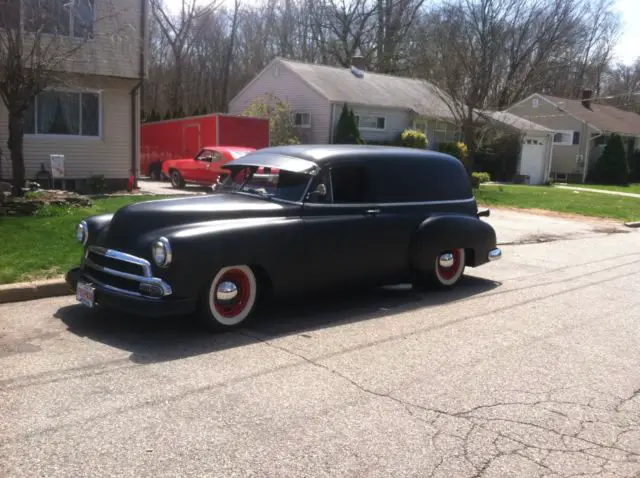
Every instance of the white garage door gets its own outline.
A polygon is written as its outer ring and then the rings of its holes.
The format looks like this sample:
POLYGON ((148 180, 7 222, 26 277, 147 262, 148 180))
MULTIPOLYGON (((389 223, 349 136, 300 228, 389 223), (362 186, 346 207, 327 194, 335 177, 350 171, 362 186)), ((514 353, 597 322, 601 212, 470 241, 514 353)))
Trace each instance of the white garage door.
POLYGON ((530 184, 542 184, 545 179, 545 154, 546 138, 531 137, 525 136, 522 141, 520 172, 521 175, 528 175, 530 179, 530 184))

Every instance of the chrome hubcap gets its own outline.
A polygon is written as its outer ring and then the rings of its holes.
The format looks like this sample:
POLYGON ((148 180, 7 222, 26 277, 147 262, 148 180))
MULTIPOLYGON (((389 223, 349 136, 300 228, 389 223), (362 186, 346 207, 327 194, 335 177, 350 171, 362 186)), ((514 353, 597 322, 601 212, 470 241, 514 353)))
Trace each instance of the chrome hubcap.
POLYGON ((445 253, 440 255, 439 260, 439 264, 441 267, 448 268, 453 266, 454 262, 454 255, 451 253, 445 253))
POLYGON ((222 302, 226 302, 231 301, 237 297, 238 293, 238 287, 234 283, 229 281, 225 281, 220 284, 217 288, 216 293, 216 297, 218 301, 222 302))

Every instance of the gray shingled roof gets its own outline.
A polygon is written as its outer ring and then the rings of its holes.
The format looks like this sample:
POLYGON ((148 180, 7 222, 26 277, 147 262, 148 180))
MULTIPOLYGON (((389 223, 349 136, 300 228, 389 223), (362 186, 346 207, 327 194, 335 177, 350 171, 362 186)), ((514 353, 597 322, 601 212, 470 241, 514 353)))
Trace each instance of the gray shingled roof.
POLYGON ((282 58, 277 58, 281 63, 296 73, 315 89, 332 102, 357 104, 378 107, 412 110, 422 116, 453 120, 453 116, 447 104, 442 98, 436 86, 424 80, 380 74, 365 71, 363 77, 358 77, 352 73, 350 69, 298 62, 282 58))
POLYGON ((552 130, 506 111, 499 111, 483 110, 479 113, 493 120, 512 127, 523 132, 530 131, 534 131, 547 133, 551 133, 552 130))
POLYGON ((636 136, 640 135, 640 115, 633 112, 625 111, 612 106, 591 102, 591 109, 586 108, 580 100, 561 98, 548 95, 540 95, 547 99, 581 120, 586 122, 605 132, 614 132, 623 134, 636 136))

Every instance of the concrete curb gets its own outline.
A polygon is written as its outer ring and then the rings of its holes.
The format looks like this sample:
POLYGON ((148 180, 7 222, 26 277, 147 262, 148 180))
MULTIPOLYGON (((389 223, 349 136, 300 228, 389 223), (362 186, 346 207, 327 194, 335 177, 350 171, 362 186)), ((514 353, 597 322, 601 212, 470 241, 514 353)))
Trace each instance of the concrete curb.
POLYGON ((43 280, 29 282, 0 285, 0 304, 25 301, 60 296, 71 295, 74 293, 62 277, 57 279, 43 280))
POLYGON ((626 226, 632 228, 639 228, 640 226, 640 221, 635 221, 637 222, 627 222, 623 224, 626 226))

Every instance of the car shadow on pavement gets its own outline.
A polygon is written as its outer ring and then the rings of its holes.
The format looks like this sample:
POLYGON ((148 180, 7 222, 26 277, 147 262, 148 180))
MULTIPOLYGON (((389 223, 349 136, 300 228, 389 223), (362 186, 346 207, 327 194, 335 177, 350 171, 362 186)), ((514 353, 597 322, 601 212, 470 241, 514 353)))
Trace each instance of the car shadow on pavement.
POLYGON ((316 295, 292 301, 275 303, 257 315, 256 319, 245 327, 236 331, 209 334, 191 316, 171 317, 154 319, 131 316, 123 313, 97 309, 91 310, 79 304, 60 308, 55 314, 68 328, 69 332, 131 353, 130 360, 135 363, 145 364, 176 360, 291 335, 299 335, 307 337, 315 330, 342 325, 465 300, 499 287, 499 282, 466 275, 455 289, 446 291, 416 291, 408 285, 401 285, 350 292, 339 295, 316 295))

